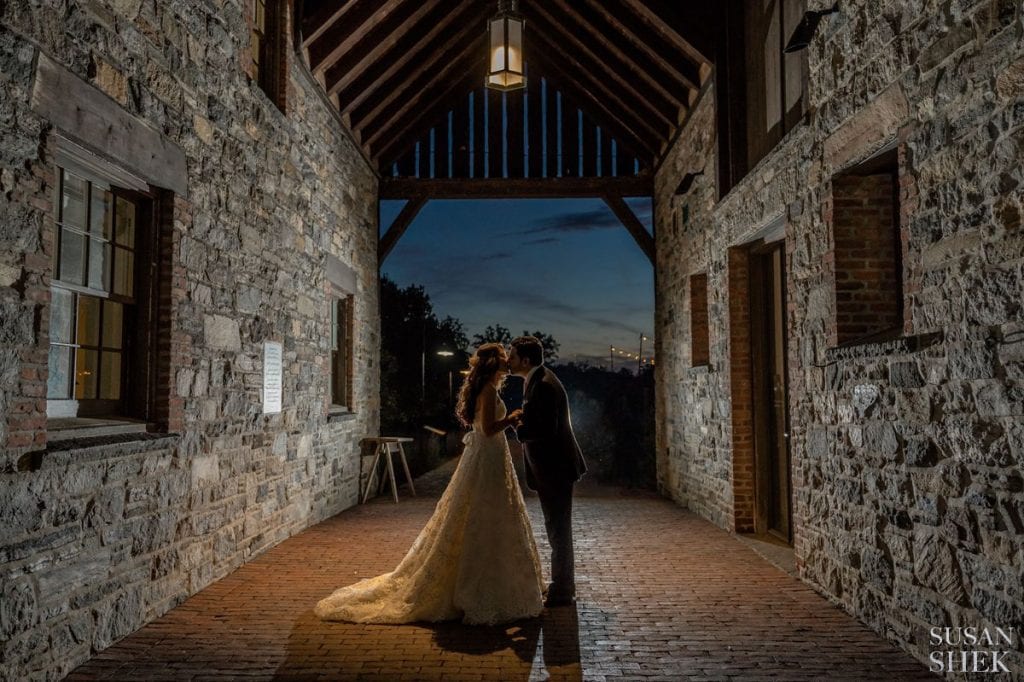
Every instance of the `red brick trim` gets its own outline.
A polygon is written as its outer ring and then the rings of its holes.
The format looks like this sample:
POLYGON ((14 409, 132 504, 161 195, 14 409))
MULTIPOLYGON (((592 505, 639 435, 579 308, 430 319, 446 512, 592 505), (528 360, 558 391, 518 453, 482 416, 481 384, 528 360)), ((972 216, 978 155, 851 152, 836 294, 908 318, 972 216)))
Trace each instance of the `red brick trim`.
POLYGON ((746 247, 731 247, 728 252, 729 356, 731 405, 732 451, 733 531, 738 532, 755 532, 755 469, 754 418, 750 324, 749 255, 746 247))

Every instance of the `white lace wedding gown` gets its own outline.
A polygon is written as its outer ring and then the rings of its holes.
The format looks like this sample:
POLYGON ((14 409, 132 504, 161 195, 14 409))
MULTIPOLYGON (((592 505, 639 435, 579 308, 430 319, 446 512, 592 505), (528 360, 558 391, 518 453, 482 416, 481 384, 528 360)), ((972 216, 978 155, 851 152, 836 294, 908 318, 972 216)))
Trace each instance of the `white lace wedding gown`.
MULTIPOLYGON (((536 545, 503 431, 487 438, 477 416, 472 431, 463 439, 466 446, 452 478, 429 520, 396 570, 343 587, 319 602, 314 611, 321 619, 366 623, 399 623, 458 620, 471 624, 493 624, 537 616, 542 610, 542 576, 536 545)), ((503 418, 506 412, 503 402, 497 399, 496 418, 503 418)))

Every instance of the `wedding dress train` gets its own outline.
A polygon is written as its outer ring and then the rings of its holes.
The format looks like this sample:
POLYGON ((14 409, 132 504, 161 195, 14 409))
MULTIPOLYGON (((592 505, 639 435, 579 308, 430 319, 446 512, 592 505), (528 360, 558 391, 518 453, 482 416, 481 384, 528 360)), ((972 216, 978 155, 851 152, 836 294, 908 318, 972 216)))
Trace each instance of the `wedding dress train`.
MULTIPOLYGON (((472 624, 495 624, 539 615, 542 609, 542 576, 536 545, 503 431, 488 438, 480 426, 478 415, 472 431, 463 439, 466 446, 452 478, 429 521, 394 571, 341 588, 318 603, 314 611, 321 619, 366 623, 398 623, 457 620, 472 624)), ((505 406, 499 398, 496 407, 498 420, 505 416, 505 406)))

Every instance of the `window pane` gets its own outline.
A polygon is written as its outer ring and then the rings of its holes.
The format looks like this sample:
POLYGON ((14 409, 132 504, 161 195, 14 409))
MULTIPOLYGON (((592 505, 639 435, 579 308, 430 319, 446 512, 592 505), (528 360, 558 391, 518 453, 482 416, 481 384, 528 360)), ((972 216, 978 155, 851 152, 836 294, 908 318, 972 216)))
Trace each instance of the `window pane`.
POLYGON ((59 280, 75 284, 84 284, 84 262, 85 236, 67 229, 61 229, 61 236, 59 280))
POLYGON ((116 352, 104 352, 101 357, 102 367, 100 390, 100 399, 116 400, 120 398, 121 370, 121 354, 116 352))
POLYGON ((112 196, 111 191, 92 185, 92 193, 90 227, 90 231, 95 234, 100 235, 107 239, 111 237, 112 215, 112 196))
POLYGON ((117 243, 130 248, 134 248, 135 241, 136 219, 136 208, 133 203, 119 196, 116 201, 116 233, 115 238, 117 243))
POLYGON ((109 243, 98 239, 90 239, 89 270, 88 286, 100 290, 109 291, 110 273, 110 248, 109 243))
POLYGON ((78 349, 76 354, 75 399, 95 399, 97 395, 98 351, 83 349, 78 349))
POLYGON ((66 290, 58 288, 51 288, 50 324, 50 341, 58 343, 73 343, 72 330, 74 294, 66 290))
POLYGON ((79 294, 77 334, 77 343, 81 345, 99 346, 100 314, 100 307, 101 299, 79 294))
POLYGON ((88 182, 64 170, 63 177, 63 195, 61 215, 61 221, 64 225, 73 226, 83 230, 86 230, 86 202, 88 187, 88 182))
POLYGON ((63 346, 50 345, 48 364, 49 369, 47 385, 47 399, 70 399, 70 365, 72 348, 63 346))
POLYGON ((115 248, 114 252, 115 254, 113 292, 116 294, 131 297, 133 296, 133 264, 134 258, 132 252, 119 248, 115 248))
POLYGON ((122 304, 106 299, 103 303, 103 335, 102 344, 104 348, 113 348, 118 349, 122 348, 123 338, 123 308, 122 304))

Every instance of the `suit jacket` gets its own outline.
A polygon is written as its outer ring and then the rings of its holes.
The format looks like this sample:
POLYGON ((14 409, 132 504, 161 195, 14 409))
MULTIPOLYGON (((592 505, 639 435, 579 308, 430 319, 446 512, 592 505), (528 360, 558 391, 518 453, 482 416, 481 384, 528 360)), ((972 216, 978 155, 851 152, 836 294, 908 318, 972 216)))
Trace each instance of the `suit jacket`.
POLYGON ((517 437, 523 446, 527 477, 527 483, 531 489, 537 489, 538 485, 573 482, 580 479, 587 469, 583 456, 572 429, 567 393, 555 374, 541 365, 524 388, 522 423, 516 430, 517 437))

